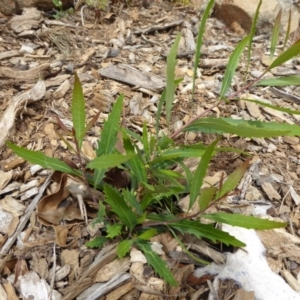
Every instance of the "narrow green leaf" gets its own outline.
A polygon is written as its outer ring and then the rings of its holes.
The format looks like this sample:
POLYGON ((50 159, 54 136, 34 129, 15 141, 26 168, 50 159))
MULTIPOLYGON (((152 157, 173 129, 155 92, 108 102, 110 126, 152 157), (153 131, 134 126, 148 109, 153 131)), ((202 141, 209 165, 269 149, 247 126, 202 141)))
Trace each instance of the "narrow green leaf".
POLYGON ((201 21, 199 27, 197 39, 196 49, 195 56, 194 68, 193 73, 193 81, 192 98, 194 95, 195 87, 195 83, 197 75, 197 69, 199 64, 201 52, 202 42, 203 44, 203 38, 205 30, 206 23, 208 18, 210 14, 211 9, 215 1, 214 0, 210 0, 206 7, 206 8, 202 16, 201 21))
POLYGON ((127 161, 134 156, 133 155, 133 154, 124 155, 118 154, 108 154, 106 155, 102 155, 98 157, 95 158, 88 163, 87 167, 91 169, 99 169, 97 170, 112 168, 117 166, 127 161))
POLYGON ((159 169, 161 170, 155 170, 152 172, 156 175, 154 176, 159 176, 159 174, 166 176, 166 178, 172 177, 175 178, 181 178, 184 176, 181 173, 173 171, 174 170, 163 169, 159 169))
POLYGON ((298 41, 290 47, 284 52, 276 59, 273 62, 267 69, 268 71, 276 67, 281 65, 292 58, 300 54, 300 41, 298 41))
POLYGON ((192 254, 187 248, 181 240, 176 234, 174 230, 171 230, 173 229, 169 227, 169 229, 174 237, 175 239, 181 247, 183 252, 185 253, 195 261, 196 261, 201 264, 206 265, 210 264, 210 263, 192 254))
POLYGON ((282 76, 275 78, 266 78, 259 81, 256 85, 263 86, 289 86, 291 85, 296 86, 300 85, 300 75, 293 75, 289 76, 282 76))
POLYGON ((96 152, 98 157, 99 156, 105 154, 111 154, 114 150, 117 139, 117 134, 120 128, 119 124, 121 119, 122 110, 122 106, 124 97, 124 95, 120 95, 114 104, 112 110, 109 115, 107 121, 104 122, 103 130, 101 134, 101 139, 98 143, 98 147, 96 152))
POLYGON ((123 144, 125 149, 128 154, 136 154, 131 157, 131 158, 128 163, 130 167, 127 169, 130 169, 131 173, 137 178, 138 182, 146 182, 147 180, 147 173, 143 159, 143 158, 139 151, 135 152, 135 148, 126 132, 124 131, 122 132, 123 138, 123 144))
POLYGON ((204 153, 206 149, 200 149, 189 147, 182 146, 182 147, 174 149, 167 150, 163 152, 157 158, 153 159, 150 163, 151 166, 155 166, 155 165, 168 160, 173 160, 177 158, 184 158, 197 157, 201 157, 204 153))
POLYGON ((192 209, 191 208, 195 202, 199 194, 203 181, 204 178, 207 171, 208 166, 212 156, 213 156, 214 150, 219 140, 220 139, 218 139, 208 146, 205 152, 202 156, 201 160, 196 169, 193 175, 193 178, 191 182, 190 189, 190 194, 189 209, 192 209))
POLYGON ((169 125, 170 121, 171 112, 174 99, 175 89, 176 86, 175 81, 175 69, 177 62, 176 57, 180 39, 182 34, 178 34, 170 50, 169 54, 167 58, 167 75, 166 90, 165 103, 166 117, 167 125, 169 125))
POLYGON ((57 133, 59 137, 65 144, 70 152, 74 152, 72 153, 77 154, 77 150, 69 143, 67 139, 58 132, 57 133))
POLYGON ((189 187, 191 186, 191 182, 193 177, 192 173, 188 167, 182 162, 179 163, 180 166, 184 171, 186 175, 186 179, 189 187))
POLYGON ((173 228, 178 230, 182 233, 189 233, 194 235, 199 239, 203 237, 207 238, 214 242, 218 241, 222 242, 227 245, 231 245, 239 247, 244 247, 245 245, 244 243, 238 240, 234 237, 227 233, 222 231, 215 228, 211 225, 199 223, 195 221, 185 220, 182 221, 174 223, 169 223, 168 225, 173 228))
POLYGON ((124 224, 124 225, 128 227, 131 232, 136 225, 137 223, 137 217, 132 211, 130 207, 128 207, 122 196, 119 192, 109 185, 108 184, 104 184, 104 188, 105 200, 111 207, 113 211, 117 214, 120 219, 124 224))
POLYGON ((152 213, 147 215, 147 219, 158 222, 164 222, 174 220, 177 218, 173 215, 169 214, 156 214, 152 213))
POLYGON ((107 169, 96 169, 95 168, 94 173, 92 177, 92 183, 95 189, 100 186, 100 187, 103 186, 103 179, 105 176, 105 172, 106 174, 107 169))
POLYGON ((141 216, 143 213, 139 202, 136 198, 129 190, 123 188, 122 193, 126 202, 134 209, 137 214, 137 215, 141 216))
POLYGON ((181 188, 177 186, 176 187, 161 185, 155 185, 150 189, 148 189, 149 185, 144 189, 143 194, 152 194, 153 197, 155 197, 155 193, 156 194, 160 196, 165 197, 168 195, 176 194, 180 192, 182 192, 182 188, 181 188))
POLYGON ((233 226, 237 226, 249 229, 254 229, 263 230, 277 228, 281 228, 287 226, 287 223, 281 222, 272 221, 265 219, 258 218, 253 216, 248 216, 237 214, 215 213, 214 214, 210 214, 202 215, 201 217, 212 220, 217 222, 222 223, 228 224, 233 226))
POLYGON ((249 36, 248 50, 247 53, 247 63, 246 74, 248 74, 248 70, 250 65, 251 57, 251 53, 253 41, 253 38, 255 34, 257 24, 259 13, 260 8, 262 4, 262 0, 260 0, 256 9, 256 11, 253 18, 252 25, 249 36))
POLYGON ((170 146, 174 144, 174 141, 172 139, 165 135, 164 135, 158 139, 157 147, 161 149, 161 150, 165 150, 169 148, 170 146))
POLYGON ((300 111, 298 110, 294 110, 287 108, 280 107, 266 103, 257 100, 249 99, 245 99, 241 98, 240 100, 242 100, 255 103, 265 107, 268 107, 278 111, 284 112, 290 114, 300 115, 300 111))
POLYGON ((131 239, 129 240, 125 240, 119 243, 118 247, 117 248, 116 252, 119 258, 123 258, 130 250, 132 246, 134 241, 131 239))
POLYGON ((147 180, 147 172, 140 155, 135 155, 129 160, 130 166, 130 168, 132 172, 137 178, 139 182, 146 182, 147 180))
POLYGON ((157 235, 157 230, 154 228, 150 228, 152 229, 147 230, 138 236, 139 239, 146 240, 150 240, 153 236, 157 235))
POLYGON ((275 19, 275 22, 273 28, 272 36, 271 41, 270 54, 270 58, 272 59, 274 55, 275 51, 278 41, 280 31, 281 21, 282 12, 282 8, 281 8, 278 13, 275 19))
POLYGON ((143 128, 142 138, 143 142, 143 146, 144 154, 147 162, 150 158, 150 153, 149 144, 149 140, 147 128, 146 124, 144 121, 143 128))
POLYGON ((101 237, 97 237, 90 241, 85 244, 88 248, 98 248, 102 247, 107 240, 107 238, 102 236, 101 237))
POLYGON ((75 71, 75 78, 73 92, 71 108, 72 117, 73 125, 74 126, 76 139, 78 143, 79 147, 80 150, 82 148, 81 147, 84 135, 85 127, 86 114, 85 113, 85 104, 84 97, 81 84, 77 74, 75 71))
POLYGON ((249 36, 246 36, 237 46, 234 51, 230 56, 224 76, 220 93, 220 99, 223 99, 225 95, 229 89, 231 85, 232 80, 239 62, 240 57, 243 52, 245 47, 249 42, 249 36))
POLYGON ((44 168, 46 168, 70 174, 77 176, 79 176, 82 174, 80 172, 73 169, 63 162, 58 159, 49 157, 42 153, 43 152, 29 150, 25 148, 21 147, 18 146, 10 142, 6 142, 7 146, 12 150, 19 156, 33 164, 36 164, 41 166, 44 168))
POLYGON ((287 29, 285 33, 285 38, 283 48, 285 49, 286 46, 289 38, 290 37, 291 29, 292 15, 292 11, 290 8, 289 12, 288 25, 287 29))
POLYGON ((215 195, 217 191, 217 188, 215 187, 207 187, 209 188, 205 188, 200 191, 199 199, 198 200, 200 211, 201 212, 205 211, 205 210, 214 198, 215 195))
POLYGON ((153 252, 149 243, 142 240, 137 240, 135 243, 138 248, 143 252, 146 257, 148 263, 152 266, 156 273, 160 276, 168 283, 173 286, 177 286, 178 285, 171 272, 168 268, 165 261, 162 260, 157 254, 153 252))
POLYGON ((121 234, 121 232, 123 225, 119 224, 115 224, 111 225, 107 225, 107 236, 105 237, 112 239, 117 236, 121 234))
POLYGON ((140 134, 138 134, 135 132, 129 129, 125 128, 121 128, 121 131, 125 133, 130 137, 141 143, 142 143, 142 140, 140 134))
POLYGON ((150 156, 153 155, 154 152, 156 148, 157 140, 154 135, 151 135, 150 137, 149 150, 149 154, 150 156))
POLYGON ((105 207, 102 201, 99 201, 99 209, 97 213, 97 217, 93 222, 92 224, 93 226, 98 223, 104 223, 106 222, 105 218, 106 214, 105 207))
POLYGON ((230 174, 222 186, 221 190, 216 194, 216 198, 214 199, 219 199, 235 189, 246 172, 248 168, 250 163, 250 159, 248 159, 242 164, 232 173, 230 174))
MULTIPOLYGON (((143 197, 141 200, 141 206, 143 211, 151 204, 159 201, 162 199, 172 196, 177 196, 184 191, 184 187, 178 185, 176 186, 171 186, 158 185, 154 186, 154 191, 148 190, 146 187, 143 191, 143 197)), ((143 185, 145 184, 144 182, 143 185)))
POLYGON ((145 212, 139 217, 138 218, 137 223, 139 224, 143 224, 145 221, 147 217, 147 213, 145 212))
POLYGON ((158 140, 159 131, 160 125, 160 119, 162 111, 163 105, 165 103, 166 99, 166 89, 164 89, 162 93, 157 106, 156 119, 156 123, 155 127, 156 133, 156 139, 158 140))
POLYGON ((81 138, 83 139, 85 135, 94 125, 97 121, 101 113, 100 110, 89 122, 86 126, 83 133, 82 134, 81 138))
MULTIPOLYGON (((292 130, 296 128, 292 125, 273 122, 252 121, 242 120, 244 119, 237 120, 230 118, 215 118, 210 117, 197 120, 185 128, 184 131, 198 132, 202 132, 210 134, 214 133, 217 134, 230 133, 235 134, 241 137, 247 137, 251 138, 258 137, 274 137, 288 135, 292 135, 292 131, 292 130)), ((296 135, 300 135, 299 128, 297 134, 293 133, 296 135)))

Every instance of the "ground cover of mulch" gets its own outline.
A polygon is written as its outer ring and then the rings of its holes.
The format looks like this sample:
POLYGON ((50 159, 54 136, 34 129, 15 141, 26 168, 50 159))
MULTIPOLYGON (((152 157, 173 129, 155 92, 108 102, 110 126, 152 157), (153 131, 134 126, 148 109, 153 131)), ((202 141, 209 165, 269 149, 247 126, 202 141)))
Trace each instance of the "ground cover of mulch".
MULTIPOLYGON (((162 258, 167 261, 179 283, 179 287, 169 287, 153 271, 140 251, 133 249, 127 259, 116 259, 114 243, 98 250, 86 248, 85 243, 98 235, 101 225, 93 226, 93 221, 96 217, 97 207, 86 195, 86 188, 75 179, 62 175, 53 178, 50 171, 28 164, 5 146, 5 140, 66 160, 74 160, 61 137, 62 132, 57 123, 58 116, 68 128, 72 127, 70 109, 75 70, 80 78, 85 96, 87 119, 91 119, 100 111, 100 117, 84 141, 83 152, 88 159, 94 158, 100 129, 118 95, 125 94, 124 115, 125 126, 137 132, 142 132, 143 121, 154 133, 157 102, 166 82, 166 56, 177 34, 182 33, 175 76, 183 79, 178 88, 172 116, 172 127, 175 132, 193 117, 214 105, 218 100, 222 79, 230 55, 242 37, 228 29, 214 18, 208 20, 205 34, 194 99, 191 100, 193 57, 201 13, 195 6, 184 6, 154 0, 150 5, 112 6, 109 11, 100 13, 88 7, 66 18, 55 19, 33 8, 11 18, 1 17, 0 28, 0 96, 1 102, 0 125, 1 130, 0 145, 1 170, 0 175, 0 238, 1 272, 0 299, 229 299, 254 299, 254 293, 232 278, 216 278, 221 269, 200 274, 203 267, 182 253, 176 241, 168 234, 161 234, 153 239, 162 258), (85 200, 87 219, 82 216, 78 203, 85 200)), ((214 210, 250 214, 261 214, 290 224, 283 230, 273 230, 258 233, 266 250, 264 254, 271 270, 283 278, 288 289, 300 292, 299 209, 300 146, 298 137, 262 139, 243 139, 225 134, 220 144, 247 151, 254 157, 251 165, 236 194, 218 205, 214 210)), ((244 101, 233 101, 213 109, 210 115, 297 124, 300 120, 299 115, 291 115, 244 101)), ((296 87, 278 89, 255 86, 240 96, 298 110, 300 102, 300 90, 296 87)), ((241 154, 220 152, 213 160, 205 182, 216 185, 247 159, 241 154)), ((248 81, 257 78, 269 63, 270 35, 258 31, 253 46, 248 81)), ((221 268, 229 260, 228 251, 233 251, 185 236, 184 241, 195 255, 209 260, 221 268)), ((270 76, 299 74, 300 60, 296 58, 273 70, 270 76)), ((216 137, 199 133, 187 133, 178 138, 181 143, 212 142, 216 137)), ((246 56, 244 56, 232 83, 232 91, 238 90, 243 83, 246 70, 246 56)), ((166 130, 166 120, 163 114, 160 120, 162 132, 166 130)), ((186 199, 178 201, 183 209, 186 205, 186 199)))

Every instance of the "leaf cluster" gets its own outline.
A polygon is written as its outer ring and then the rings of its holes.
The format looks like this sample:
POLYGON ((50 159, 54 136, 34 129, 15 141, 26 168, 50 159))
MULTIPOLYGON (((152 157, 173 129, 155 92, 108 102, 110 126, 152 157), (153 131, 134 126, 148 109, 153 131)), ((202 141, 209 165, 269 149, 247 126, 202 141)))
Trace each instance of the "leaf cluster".
MULTIPOLYGON (((82 88, 76 73, 71 107, 73 130, 69 131, 58 118, 58 123, 64 134, 73 136, 75 148, 62 136, 70 151, 78 157, 80 167, 74 168, 59 159, 48 157, 40 152, 32 151, 7 142, 8 146, 18 155, 32 163, 61 172, 80 177, 92 188, 101 190, 104 194, 104 202, 100 201, 96 221, 105 225, 98 236, 86 244, 89 247, 100 247, 109 240, 116 239, 120 241, 117 251, 119 257, 125 256, 134 245, 146 255, 149 265, 172 286, 177 284, 166 264, 152 249, 150 239, 159 233, 169 231, 181 244, 184 251, 189 252, 180 240, 182 235, 188 233, 200 239, 204 238, 213 242, 218 242, 239 247, 246 246, 243 242, 216 227, 215 223, 225 223, 230 225, 256 229, 266 229, 282 227, 287 224, 237 214, 217 213, 207 213, 207 209, 216 204, 234 190, 250 165, 248 159, 217 186, 202 187, 212 157, 219 151, 239 151, 235 149, 225 149, 217 146, 222 134, 227 133, 245 137, 273 137, 287 135, 299 135, 299 126, 272 122, 237 120, 232 118, 205 116, 222 101, 237 100, 238 93, 227 95, 241 57, 248 46, 248 62, 250 58, 250 51, 255 30, 255 23, 250 34, 239 43, 231 55, 224 75, 218 103, 201 115, 194 118, 182 128, 168 136, 159 133, 161 113, 165 113, 168 127, 172 118, 172 109, 177 87, 181 80, 175 80, 175 71, 177 51, 180 40, 180 34, 176 37, 167 59, 167 82, 158 104, 156 120, 156 135, 151 134, 144 123, 141 135, 122 126, 122 111, 124 95, 118 97, 102 129, 96 151, 97 158, 87 161, 82 154, 82 147, 85 136, 97 121, 100 113, 87 122, 85 111, 85 102, 82 88), (197 132, 219 135, 210 145, 199 143, 192 145, 177 144, 176 137, 183 132, 197 132), (187 195, 189 196, 188 212, 184 215, 177 204, 177 200, 187 195), (121 187, 116 178, 108 178, 107 174, 113 170, 127 179, 121 187), (186 158, 196 158, 200 160, 195 170, 191 171, 186 164, 186 158), (197 204, 199 208, 195 214, 188 213, 197 204), (182 171, 176 170, 179 165, 182 171)), ((206 21, 214 2, 210 0, 200 22, 193 80, 194 90, 197 68, 200 58, 206 21)), ((267 69, 266 72, 292 58, 300 53, 300 42, 285 50, 267 69)), ((271 85, 273 81, 261 80, 262 77, 250 84, 245 84, 239 93, 256 84, 271 85)), ((296 82, 295 78, 281 79, 277 82, 288 84, 296 82)), ((276 38, 272 38, 272 56, 276 38)), ((271 106, 258 101, 249 100, 261 105, 271 106)), ((91 188, 91 197, 97 202, 91 188)), ((253 21, 256 22, 259 8, 253 21)), ((282 111, 283 108, 271 107, 282 111)), ((208 262, 201 260, 203 264, 208 262)), ((277 28, 275 34, 279 33, 277 28)))

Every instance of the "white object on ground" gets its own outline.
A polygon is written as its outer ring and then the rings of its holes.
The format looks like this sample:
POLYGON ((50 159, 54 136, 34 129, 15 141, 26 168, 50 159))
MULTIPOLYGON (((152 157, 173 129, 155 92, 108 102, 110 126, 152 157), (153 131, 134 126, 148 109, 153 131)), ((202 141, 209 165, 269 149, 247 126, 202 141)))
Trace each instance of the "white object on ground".
MULTIPOLYGON (((295 291, 285 282, 283 278, 273 272, 268 265, 265 255, 265 249, 258 236, 255 231, 223 224, 222 229, 248 245, 244 249, 240 249, 235 253, 227 253, 227 261, 225 265, 217 265, 214 263, 208 266, 195 270, 194 275, 200 277, 205 274, 218 274, 216 279, 233 279, 239 283, 240 283, 241 287, 247 291, 254 291, 255 296, 255 300, 300 300, 300 293, 295 291)), ((214 280, 214 287, 217 292, 217 284, 218 280, 214 280)), ((208 300, 213 300, 214 296, 210 295, 208 300)))

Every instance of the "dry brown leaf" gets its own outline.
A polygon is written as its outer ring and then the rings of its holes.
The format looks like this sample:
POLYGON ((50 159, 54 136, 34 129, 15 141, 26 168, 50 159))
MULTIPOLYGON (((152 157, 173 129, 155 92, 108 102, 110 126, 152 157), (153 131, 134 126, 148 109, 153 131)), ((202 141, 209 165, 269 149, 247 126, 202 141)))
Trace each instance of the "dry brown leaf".
POLYGON ((70 194, 69 190, 66 187, 67 180, 68 178, 67 174, 58 173, 54 173, 53 178, 54 181, 59 183, 57 191, 43 198, 39 203, 37 209, 38 213, 38 220, 44 225, 49 226, 54 225, 58 225, 63 219, 66 220, 71 221, 75 219, 82 219, 81 216, 80 211, 77 206, 77 203, 66 200, 70 194))

